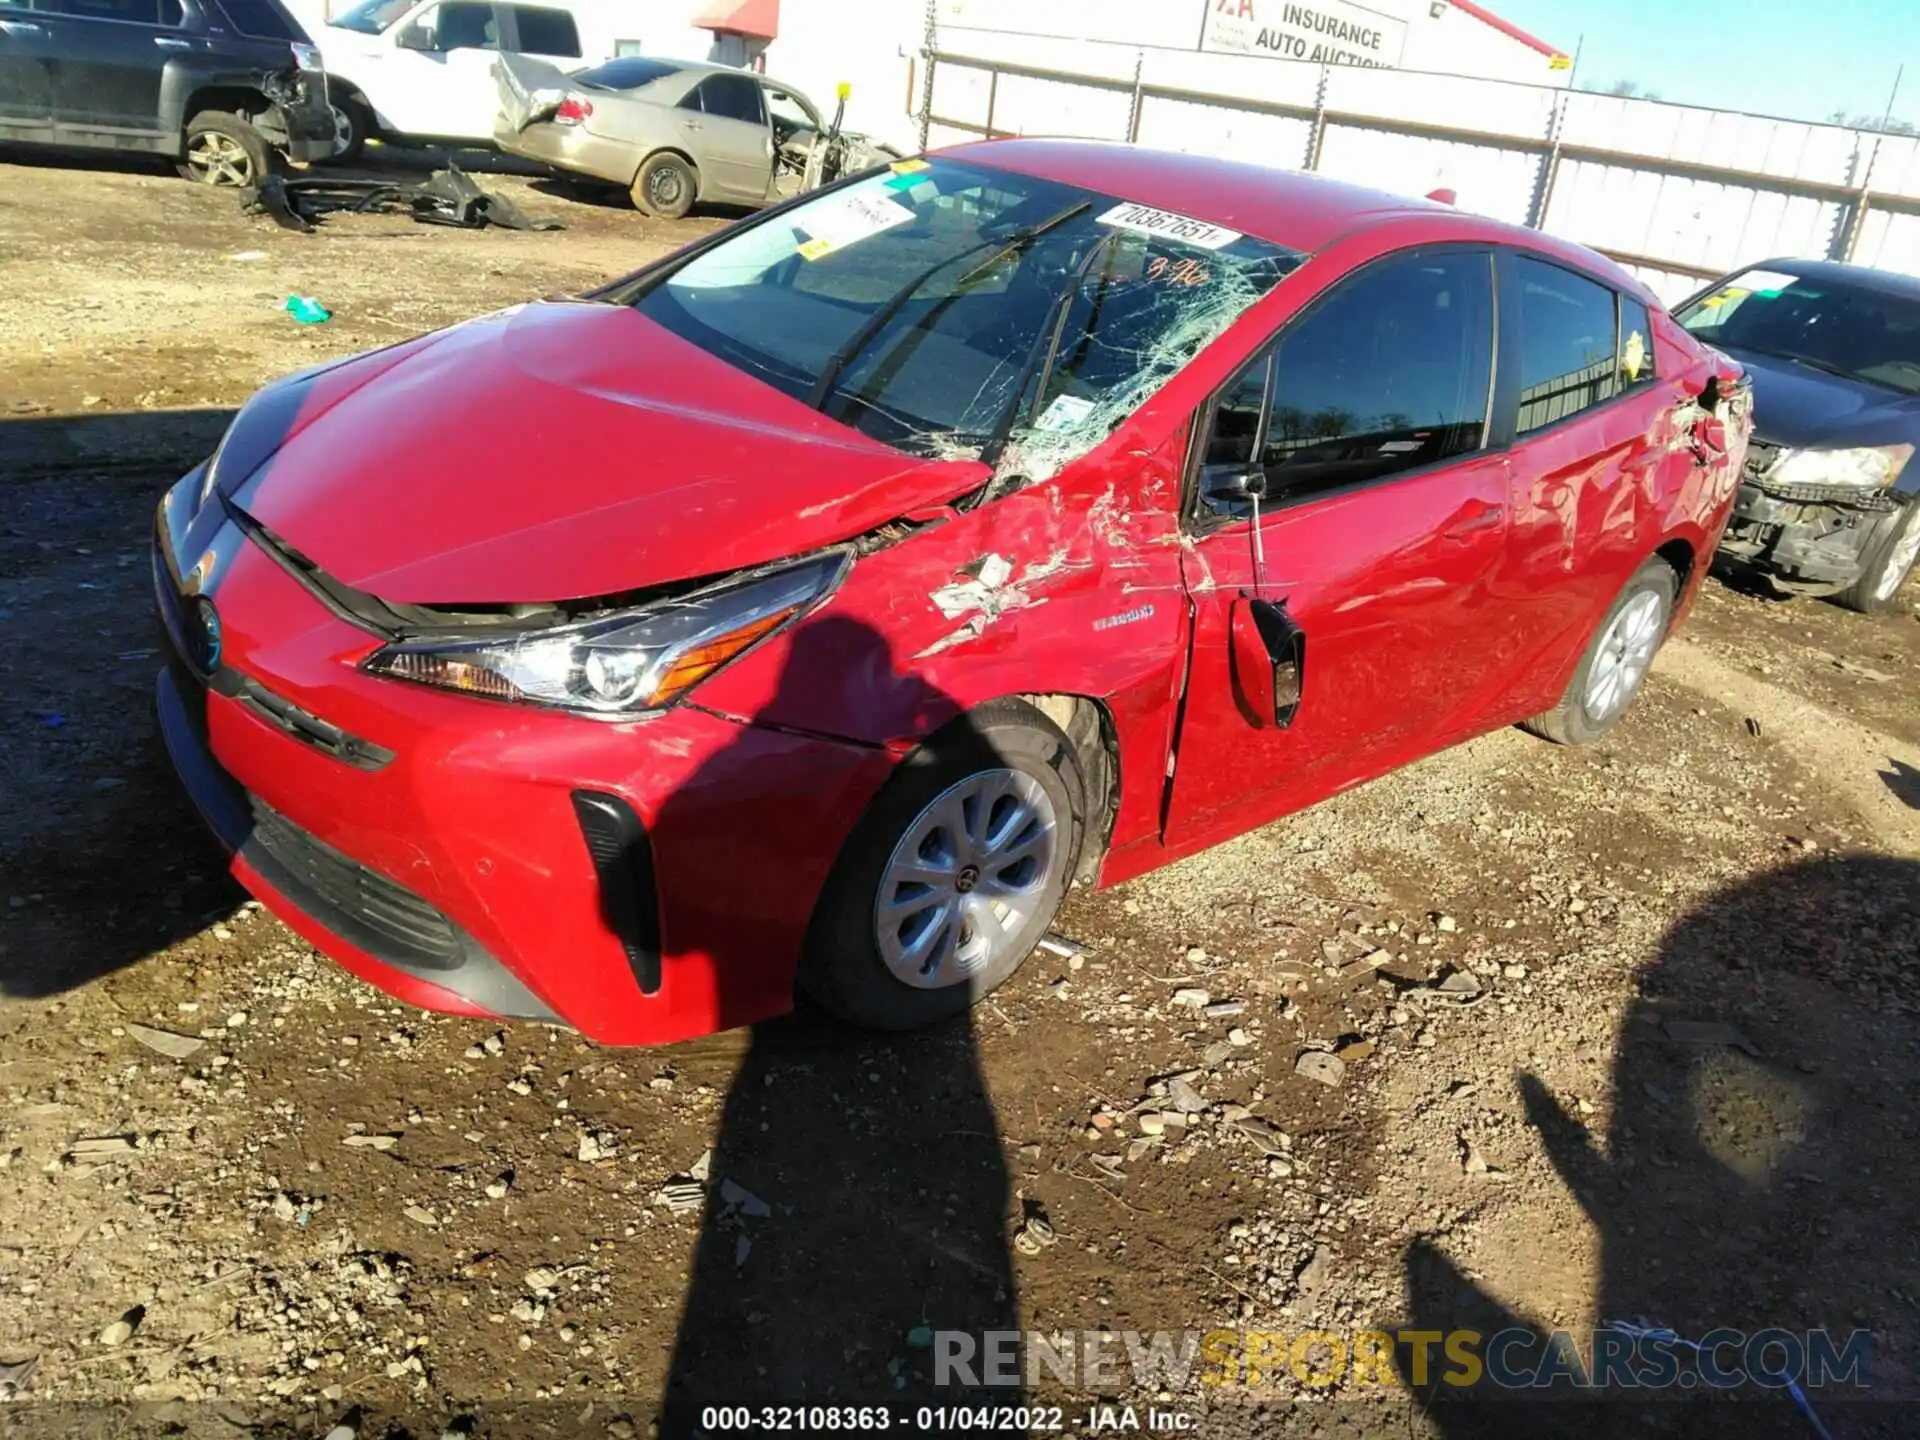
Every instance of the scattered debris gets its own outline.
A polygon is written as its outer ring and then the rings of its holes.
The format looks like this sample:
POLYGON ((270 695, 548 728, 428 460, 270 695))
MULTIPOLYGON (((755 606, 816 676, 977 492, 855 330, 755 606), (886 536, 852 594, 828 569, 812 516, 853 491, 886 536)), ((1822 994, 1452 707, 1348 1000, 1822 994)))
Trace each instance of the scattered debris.
POLYGON ((1296 1059, 1295 1074, 1330 1087, 1338 1087, 1343 1082, 1345 1065, 1337 1056, 1324 1051, 1307 1050, 1296 1059))
POLYGON ((1032 1256, 1055 1244, 1058 1237, 1043 1213, 1030 1213, 1014 1236, 1013 1247, 1022 1254, 1032 1256))
POLYGON ((114 1160, 128 1158, 138 1153, 140 1147, 135 1137, 128 1135, 115 1135, 76 1139, 63 1157, 67 1163, 114 1160))
POLYGON ((1249 1114, 1230 1119, 1228 1123, 1230 1127, 1250 1140, 1256 1147, 1269 1156, 1277 1156, 1290 1149, 1291 1138, 1268 1120, 1249 1114))
POLYGON ((1174 1005, 1198 1011, 1202 1010, 1211 1003, 1211 994, 1208 989, 1196 987, 1187 987, 1176 990, 1171 1000, 1174 1005))
POLYGON ((565 228, 557 219, 530 219, 506 198, 486 192, 454 164, 433 173, 426 182, 399 185, 388 181, 353 181, 321 176, 297 178, 269 176, 240 194, 243 214, 269 214, 283 228, 310 234, 319 218, 330 213, 409 213, 419 223, 474 229, 492 225, 518 230, 553 231, 565 228))
POLYGON ((417 1204, 411 1204, 406 1206, 403 1212, 406 1218, 420 1225, 431 1228, 438 1226, 439 1221, 433 1212, 417 1204))
POLYGON ((26 1387, 38 1365, 40 1357, 35 1355, 19 1361, 0 1361, 0 1399, 12 1398, 26 1387))
POLYGON ((1210 1019, 1230 1018, 1243 1014, 1247 1007, 1244 1001, 1233 1000, 1215 1002, 1205 1006, 1203 1012, 1210 1019))
POLYGON ((1085 946, 1050 931, 1039 940, 1038 947, 1069 961, 1082 958, 1086 952, 1085 946))
POLYGON ((1363 1039, 1341 1045, 1334 1052, 1334 1056, 1345 1065, 1352 1065, 1365 1060, 1373 1054, 1376 1048, 1375 1042, 1363 1039))
POLYGON ((197 1037, 135 1023, 128 1023, 123 1027, 129 1036, 149 1049, 173 1059, 185 1059, 204 1047, 205 1042, 197 1037))
POLYGON ((1174 1108, 1182 1114, 1189 1115, 1200 1113, 1208 1109, 1208 1103, 1195 1087, 1190 1076, 1173 1076, 1168 1083, 1168 1093, 1174 1108))
POLYGON ((296 294, 289 296, 282 307, 296 322, 305 325, 323 324, 332 318, 331 312, 314 297, 296 294))
POLYGON ((1319 1244, 1310 1259, 1302 1266, 1296 1277, 1297 1286, 1303 1295, 1313 1296, 1322 1289, 1328 1279, 1331 1266, 1331 1252, 1327 1245, 1319 1244))
POLYGON ((729 1178, 722 1178, 719 1189, 720 1197, 725 1205, 750 1218, 766 1218, 772 1215, 771 1206, 729 1178))
POLYGON ((361 1133, 345 1136, 342 1143, 346 1146, 354 1148, 367 1148, 383 1152, 393 1149, 402 1137, 396 1134, 375 1134, 361 1133))
POLYGON ((144 1318, 146 1307, 136 1305, 101 1330, 96 1338, 102 1347, 114 1348, 124 1344, 135 1334, 144 1318))
POLYGON ((589 1163, 614 1159, 617 1152, 617 1141, 610 1133, 581 1131, 578 1136, 577 1159, 589 1163))

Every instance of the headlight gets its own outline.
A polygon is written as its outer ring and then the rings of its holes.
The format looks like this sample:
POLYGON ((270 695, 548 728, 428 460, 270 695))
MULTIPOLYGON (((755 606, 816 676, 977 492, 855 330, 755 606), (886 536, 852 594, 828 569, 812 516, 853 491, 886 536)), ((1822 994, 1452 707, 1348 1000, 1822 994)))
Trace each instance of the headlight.
POLYGON ((1766 483, 1781 486, 1852 486, 1864 489, 1888 486, 1900 472, 1913 452, 1912 444, 1881 447, 1831 450, 1793 449, 1784 451, 1763 477, 1766 483))
POLYGON ((727 583, 674 600, 553 629, 489 638, 432 637, 396 642, 381 648, 362 662, 368 672, 488 698, 539 703, 601 718, 626 718, 665 707, 756 643, 807 610, 833 589, 851 561, 848 552, 834 551, 799 563, 727 583))
POLYGON ((291 49, 296 67, 300 70, 311 73, 321 72, 324 67, 322 52, 312 44, 301 42, 291 42, 291 49))

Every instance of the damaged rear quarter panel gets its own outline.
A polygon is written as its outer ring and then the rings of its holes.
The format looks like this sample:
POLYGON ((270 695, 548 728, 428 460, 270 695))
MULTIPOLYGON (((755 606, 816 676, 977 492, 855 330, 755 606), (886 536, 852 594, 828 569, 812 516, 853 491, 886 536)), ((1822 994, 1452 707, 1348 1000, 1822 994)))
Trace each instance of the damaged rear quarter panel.
POLYGON ((1114 847, 1157 830, 1159 797, 1186 644, 1187 614, 1180 569, 1179 494, 1187 432, 1181 425, 1155 451, 1124 444, 1106 447, 1060 476, 918 531, 907 540, 857 561, 842 587, 821 610, 702 686, 694 702, 752 722, 831 735, 902 752, 965 712, 998 697, 1039 693, 1077 694, 1104 701, 1112 715, 1120 748, 1122 789, 1114 847), (808 657, 804 670, 789 663, 796 651, 808 657))

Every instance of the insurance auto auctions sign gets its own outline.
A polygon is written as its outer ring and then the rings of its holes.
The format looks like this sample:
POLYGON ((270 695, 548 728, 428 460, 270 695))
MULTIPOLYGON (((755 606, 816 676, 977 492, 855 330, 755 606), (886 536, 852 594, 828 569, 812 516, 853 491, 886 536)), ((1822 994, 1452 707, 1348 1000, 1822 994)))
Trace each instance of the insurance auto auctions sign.
POLYGON ((1254 55, 1319 63, 1391 68, 1400 66, 1408 29, 1404 21, 1344 0, 1206 0, 1208 9, 1200 46, 1203 51, 1254 55))

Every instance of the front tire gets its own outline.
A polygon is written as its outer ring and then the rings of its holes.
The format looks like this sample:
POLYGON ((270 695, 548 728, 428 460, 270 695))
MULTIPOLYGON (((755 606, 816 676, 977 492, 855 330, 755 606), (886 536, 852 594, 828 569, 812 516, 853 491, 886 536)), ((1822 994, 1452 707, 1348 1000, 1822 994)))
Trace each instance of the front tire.
POLYGON ((374 123, 370 109, 357 95, 345 95, 332 105, 336 128, 336 146, 329 163, 347 164, 359 159, 372 132, 374 123))
POLYGON ((659 218, 675 220, 683 218, 689 213, 698 195, 698 180, 692 167, 679 155, 663 152, 651 156, 642 166, 631 187, 631 197, 636 208, 646 214, 659 218))
POLYGON ((1833 597, 1838 604, 1860 613, 1877 614, 1893 609, 1900 590, 1920 560, 1920 498, 1914 498, 1894 512, 1882 518, 1866 547, 1866 560, 1859 580, 1833 597))
POLYGON ((1630 707, 1671 624, 1679 579, 1671 565, 1657 556, 1646 561, 1623 588, 1601 622, 1557 706, 1523 723, 1523 728, 1554 743, 1573 746, 1592 744, 1614 727, 1630 707))
POLYGON ((274 170, 275 154, 258 130, 239 115, 210 109, 197 114, 188 122, 182 160, 177 167, 182 177, 216 187, 241 188, 257 185, 274 170))
POLYGON ((949 726, 902 763, 869 807, 847 842, 816 907, 800 975, 801 987, 823 1007, 856 1024, 884 1030, 916 1029, 962 1013, 1012 976, 1053 922, 1077 867, 1084 830, 1085 783, 1072 743, 1056 725, 1023 701, 995 701, 949 726))

